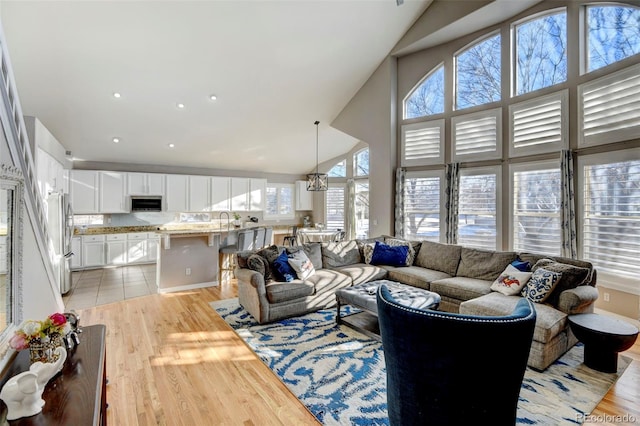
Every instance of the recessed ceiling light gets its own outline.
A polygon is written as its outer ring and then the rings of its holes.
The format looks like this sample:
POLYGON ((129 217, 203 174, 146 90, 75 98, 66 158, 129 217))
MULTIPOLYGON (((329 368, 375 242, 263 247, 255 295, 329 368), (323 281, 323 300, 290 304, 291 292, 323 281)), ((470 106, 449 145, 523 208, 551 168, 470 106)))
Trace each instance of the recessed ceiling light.
POLYGON ((186 106, 182 103, 177 103, 177 107, 180 109, 184 109, 185 107, 186 106))
POLYGON ((115 143, 119 143, 120 142, 120 138, 116 137, 115 137, 111 140, 115 143))
POLYGON ((217 96, 212 94, 212 95, 209 96, 210 100, 214 101, 217 100, 217 96))
POLYGON ((168 146, 170 148, 174 148, 175 146, 175 144, 171 143, 169 143, 168 146))
POLYGON ((121 96, 122 95, 118 92, 114 92, 113 95, 114 98, 120 98, 121 96))

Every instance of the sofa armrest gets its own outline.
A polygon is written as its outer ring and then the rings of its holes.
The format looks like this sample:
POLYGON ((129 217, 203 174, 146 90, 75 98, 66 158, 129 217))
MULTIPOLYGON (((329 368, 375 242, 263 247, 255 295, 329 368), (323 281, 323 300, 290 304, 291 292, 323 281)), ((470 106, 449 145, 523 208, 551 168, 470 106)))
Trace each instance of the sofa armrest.
POLYGON ((596 288, 589 285, 583 285, 575 288, 563 291, 560 296, 557 308, 561 311, 569 315, 588 312, 592 312, 594 303, 598 297, 598 292, 596 288))
POLYGON ((237 280, 238 290, 238 297, 240 305, 244 307, 259 323, 267 322, 269 318, 269 303, 266 294, 266 289, 263 275, 256 271, 245 268, 236 268, 234 272, 237 280))

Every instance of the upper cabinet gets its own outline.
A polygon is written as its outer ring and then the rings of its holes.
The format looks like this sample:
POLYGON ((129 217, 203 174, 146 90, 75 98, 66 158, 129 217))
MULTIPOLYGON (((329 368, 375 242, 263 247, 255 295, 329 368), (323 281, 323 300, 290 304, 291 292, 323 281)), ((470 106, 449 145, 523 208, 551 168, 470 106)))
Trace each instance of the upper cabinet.
POLYGON ((227 211, 231 209, 231 178, 227 177, 211 177, 211 211, 227 211))
POLYGON ((99 213, 124 213, 130 211, 128 204, 125 200, 126 177, 126 173, 109 171, 99 171, 99 213))
POLYGON ((189 176, 185 175, 166 175, 166 183, 165 187, 166 193, 165 200, 166 211, 173 212, 188 212, 189 180, 189 176))
POLYGON ((127 173, 127 191, 126 195, 154 195, 165 196, 165 191, 164 187, 165 175, 157 173, 127 173))
POLYGON ((210 192, 210 184, 211 178, 207 176, 189 176, 189 187, 188 212, 197 212, 210 211, 210 192))
POLYGON ((237 178, 233 177, 235 178, 231 178, 231 210, 238 211, 248 211, 249 201, 249 178, 237 178))
POLYGON ((99 176, 98 171, 88 170, 72 170, 70 173, 70 192, 72 208, 75 214, 88 214, 99 213, 98 199, 99 187, 99 176))
POLYGON ((262 179, 251 178, 249 181, 249 211, 261 211, 265 210, 266 197, 266 193, 267 179, 262 179))
POLYGON ((296 210, 313 210, 313 192, 307 190, 307 181, 296 181, 296 210))

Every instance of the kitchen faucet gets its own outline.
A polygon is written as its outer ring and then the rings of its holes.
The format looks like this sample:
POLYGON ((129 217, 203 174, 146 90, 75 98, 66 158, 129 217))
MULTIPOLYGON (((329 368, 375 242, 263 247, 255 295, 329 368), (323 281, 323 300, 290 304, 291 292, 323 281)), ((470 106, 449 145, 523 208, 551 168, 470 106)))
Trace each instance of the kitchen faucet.
POLYGON ((223 220, 222 219, 222 215, 225 214, 227 218, 227 230, 229 230, 230 226, 230 217, 229 212, 225 211, 221 211, 219 215, 219 221, 223 220))

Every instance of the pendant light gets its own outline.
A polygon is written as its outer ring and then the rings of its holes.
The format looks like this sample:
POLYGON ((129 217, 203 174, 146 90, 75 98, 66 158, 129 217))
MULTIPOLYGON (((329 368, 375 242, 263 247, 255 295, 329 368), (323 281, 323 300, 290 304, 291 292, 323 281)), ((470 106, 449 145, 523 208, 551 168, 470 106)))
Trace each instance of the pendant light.
POLYGON ((326 191, 328 188, 328 175, 323 173, 318 173, 318 138, 318 129, 319 121, 315 121, 314 123, 316 127, 316 169, 315 173, 307 174, 307 191, 326 191))

